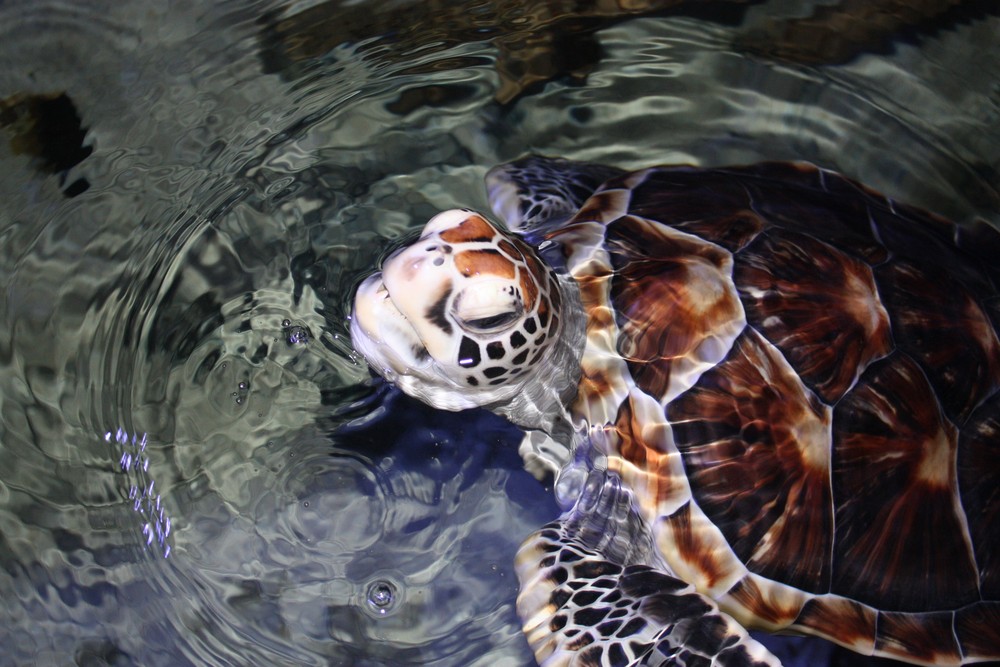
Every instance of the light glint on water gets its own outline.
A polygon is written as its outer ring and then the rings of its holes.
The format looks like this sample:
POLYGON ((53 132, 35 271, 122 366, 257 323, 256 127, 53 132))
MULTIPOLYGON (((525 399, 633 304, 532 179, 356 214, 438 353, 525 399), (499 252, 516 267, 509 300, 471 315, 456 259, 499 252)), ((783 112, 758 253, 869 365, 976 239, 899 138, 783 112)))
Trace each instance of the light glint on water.
POLYGON ((140 437, 134 434, 130 435, 123 429, 119 428, 113 434, 110 430, 104 434, 104 442, 117 444, 121 453, 119 461, 121 469, 130 479, 128 498, 132 503, 132 509, 142 517, 142 532, 146 546, 152 548, 155 539, 157 552, 165 558, 169 557, 171 552, 170 537, 172 525, 160 492, 154 490, 155 481, 149 469, 150 463, 146 450, 148 441, 146 433, 140 437))

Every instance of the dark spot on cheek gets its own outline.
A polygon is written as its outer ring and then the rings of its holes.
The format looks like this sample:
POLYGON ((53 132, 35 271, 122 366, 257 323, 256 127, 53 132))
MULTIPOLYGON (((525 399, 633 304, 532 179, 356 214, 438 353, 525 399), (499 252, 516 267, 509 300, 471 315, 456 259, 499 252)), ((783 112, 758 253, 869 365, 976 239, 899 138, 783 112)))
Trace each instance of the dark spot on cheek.
POLYGON ((534 318, 528 318, 524 324, 524 328, 529 334, 533 334, 537 331, 537 326, 536 322, 534 318))
POLYGON ((524 350, 512 359, 512 364, 517 365, 521 365, 526 361, 529 350, 524 350))
POLYGON ((419 346, 414 346, 412 349, 413 356, 418 362, 422 362, 426 361, 430 357, 429 353, 425 347, 419 346))
POLYGON ((493 360, 498 360, 503 358, 505 353, 502 343, 497 341, 488 344, 486 347, 487 356, 493 360))
POLYGON ((519 331, 515 331, 511 336, 510 340, 512 348, 517 349, 521 347, 526 344, 527 340, 519 331))
POLYGON ((507 373, 507 369, 502 367, 489 367, 484 370, 483 373, 486 377, 491 379, 499 377, 507 373))
POLYGON ((448 300, 451 293, 451 290, 445 290, 444 294, 434 303, 428 309, 426 313, 427 319, 440 328, 445 334, 450 335, 452 332, 452 327, 445 314, 448 300))
POLYGON ((478 386, 479 382, 478 381, 474 376, 468 376, 467 379, 467 383, 471 386, 478 386))
POLYGON ((480 349, 477 343, 468 337, 463 337, 460 346, 458 360, 458 365, 464 368, 472 368, 479 365, 481 361, 481 356, 480 349))

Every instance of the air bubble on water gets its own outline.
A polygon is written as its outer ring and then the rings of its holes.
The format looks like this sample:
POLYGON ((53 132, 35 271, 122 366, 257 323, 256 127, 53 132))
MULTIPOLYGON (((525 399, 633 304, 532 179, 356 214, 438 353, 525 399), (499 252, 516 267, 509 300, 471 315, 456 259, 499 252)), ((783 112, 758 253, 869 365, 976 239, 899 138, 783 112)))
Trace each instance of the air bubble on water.
POLYGON ((302 345, 309 344, 312 335, 306 327, 299 325, 292 325, 291 320, 284 320, 282 323, 284 339, 289 346, 302 345))
POLYGON ((385 616, 391 609, 396 601, 397 593, 395 586, 390 582, 383 580, 378 580, 369 585, 366 596, 366 601, 372 611, 379 615, 385 616))
POLYGON ((244 381, 242 381, 238 384, 238 388, 243 391, 245 391, 249 386, 248 382, 244 381))

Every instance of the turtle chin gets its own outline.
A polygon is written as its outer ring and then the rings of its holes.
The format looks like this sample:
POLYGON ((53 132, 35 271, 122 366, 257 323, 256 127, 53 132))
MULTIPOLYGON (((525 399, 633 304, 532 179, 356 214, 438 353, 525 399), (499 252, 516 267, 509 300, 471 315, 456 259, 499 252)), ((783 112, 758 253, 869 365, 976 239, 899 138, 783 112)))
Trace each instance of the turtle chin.
POLYGON ((381 272, 368 277, 358 288, 355 297, 350 325, 353 348, 362 355, 374 371, 409 395, 440 409, 456 411, 479 406, 456 387, 426 350, 422 341, 411 324, 395 304, 384 283, 381 272))
POLYGON ((354 347, 378 373, 390 381, 395 381, 395 375, 412 373, 420 368, 416 354, 406 354, 418 346, 422 347, 412 328, 390 298, 379 272, 366 279, 359 287, 356 293, 351 321, 351 334, 354 347))

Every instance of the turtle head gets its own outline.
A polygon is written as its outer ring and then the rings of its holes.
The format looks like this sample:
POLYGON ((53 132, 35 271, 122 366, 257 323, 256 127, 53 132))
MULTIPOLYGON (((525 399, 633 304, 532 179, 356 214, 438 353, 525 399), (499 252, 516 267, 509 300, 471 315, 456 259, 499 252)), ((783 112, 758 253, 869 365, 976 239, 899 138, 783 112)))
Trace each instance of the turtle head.
POLYGON ((351 326, 353 345, 377 372, 409 394, 437 408, 457 410, 484 405, 526 427, 545 428, 532 413, 552 410, 553 399, 564 405, 566 394, 575 393, 583 335, 583 319, 576 285, 547 267, 528 244, 487 221, 483 216, 468 210, 450 210, 431 218, 416 241, 385 259, 381 272, 366 279, 356 292, 351 326))

